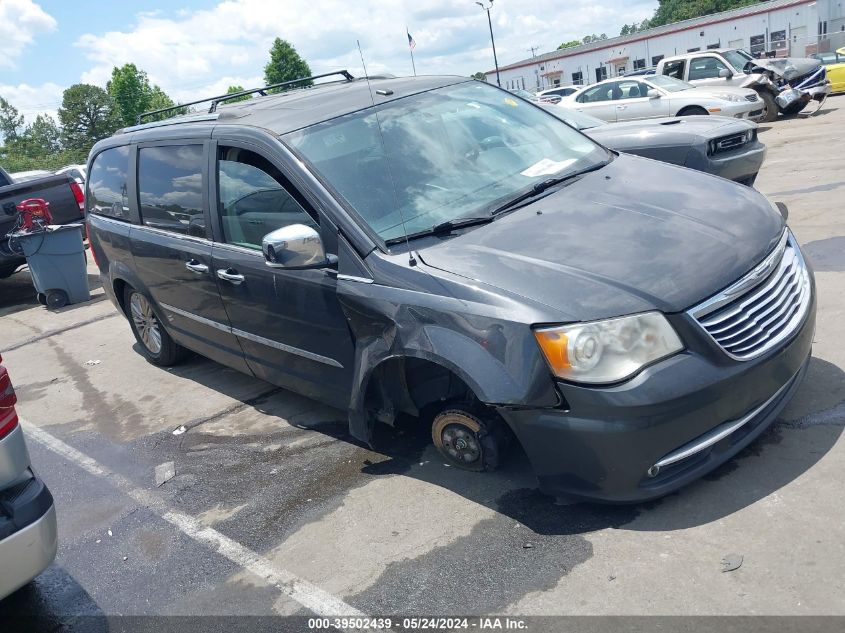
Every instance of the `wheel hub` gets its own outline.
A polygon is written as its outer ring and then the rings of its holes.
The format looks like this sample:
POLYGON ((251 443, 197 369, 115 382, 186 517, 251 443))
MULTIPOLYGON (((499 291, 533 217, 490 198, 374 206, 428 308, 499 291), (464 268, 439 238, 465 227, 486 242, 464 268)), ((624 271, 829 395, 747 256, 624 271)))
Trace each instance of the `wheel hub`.
POLYGON ((441 435, 443 448, 450 458, 459 463, 466 464, 471 464, 479 460, 482 454, 482 448, 475 433, 466 427, 458 424, 450 424, 443 429, 441 435))
POLYGON ((161 335, 158 321, 148 300, 142 295, 135 293, 131 295, 130 306, 132 319, 139 337, 142 343, 151 353, 156 354, 160 353, 161 349, 161 335))

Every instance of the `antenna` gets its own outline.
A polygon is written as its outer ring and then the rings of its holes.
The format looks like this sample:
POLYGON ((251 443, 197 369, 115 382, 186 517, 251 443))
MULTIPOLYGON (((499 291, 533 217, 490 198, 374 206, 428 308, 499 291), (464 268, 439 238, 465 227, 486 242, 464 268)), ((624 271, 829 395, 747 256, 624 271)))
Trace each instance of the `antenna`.
MULTIPOLYGON (((408 249, 409 261, 409 266, 415 266, 417 262, 411 249, 403 212, 399 203, 389 159, 381 128, 378 111, 374 110, 381 146, 385 155, 388 173, 390 180, 394 198, 394 202, 399 213, 404 235, 408 249)), ((363 67, 365 79, 374 109, 376 105, 367 70, 359 40, 356 40, 363 67)))

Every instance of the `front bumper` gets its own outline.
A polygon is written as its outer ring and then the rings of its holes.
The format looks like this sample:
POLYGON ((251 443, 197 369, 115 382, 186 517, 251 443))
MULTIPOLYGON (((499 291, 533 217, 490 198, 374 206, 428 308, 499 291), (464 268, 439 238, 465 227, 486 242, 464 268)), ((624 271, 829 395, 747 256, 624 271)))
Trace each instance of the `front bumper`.
POLYGON ((691 482, 733 457, 767 428, 785 406, 800 383, 809 360, 815 326, 815 292, 805 318, 792 337, 780 347, 755 360, 743 362, 731 360, 692 323, 676 315, 672 320, 684 340, 689 342, 687 351, 650 367, 627 383, 602 389, 568 384, 559 385, 569 410, 500 410, 530 459, 543 493, 611 502, 634 502, 660 497, 691 482), (654 465, 679 451, 706 440, 719 426, 744 419, 743 425, 683 459, 653 470, 654 465))
POLYGON ((27 583, 44 570, 54 560, 57 549, 57 526, 55 509, 50 492, 39 478, 34 476, 24 482, 0 492, 0 575, 0 600, 27 583))
POLYGON ((736 150, 712 155, 708 155, 705 147, 703 152, 690 153, 685 166, 751 186, 753 184, 766 156, 766 146, 755 140, 736 150))

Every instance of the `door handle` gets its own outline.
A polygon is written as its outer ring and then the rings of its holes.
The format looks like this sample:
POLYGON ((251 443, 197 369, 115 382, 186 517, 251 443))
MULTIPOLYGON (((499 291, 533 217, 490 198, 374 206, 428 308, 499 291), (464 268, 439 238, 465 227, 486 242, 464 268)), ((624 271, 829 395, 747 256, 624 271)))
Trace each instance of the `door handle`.
POLYGON ((188 270, 197 274, 203 274, 208 272, 208 266, 200 263, 196 259, 192 259, 187 261, 185 265, 188 270))
POLYGON ((236 285, 240 285, 245 279, 244 275, 240 274, 236 272, 230 272, 231 269, 218 269, 217 274, 218 278, 227 281, 236 285))
POLYGON ((625 105, 617 105, 617 109, 625 109, 628 107, 625 105))

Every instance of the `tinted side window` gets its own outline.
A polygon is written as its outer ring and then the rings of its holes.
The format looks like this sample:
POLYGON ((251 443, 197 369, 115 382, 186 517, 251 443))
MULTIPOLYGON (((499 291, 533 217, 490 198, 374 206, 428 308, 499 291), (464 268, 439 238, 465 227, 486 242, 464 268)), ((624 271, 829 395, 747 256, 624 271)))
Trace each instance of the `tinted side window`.
POLYGON ((621 81, 616 83, 616 87, 614 90, 614 100, 620 100, 636 98, 642 98, 647 96, 648 88, 646 85, 636 81, 621 81))
POLYGON ((692 59, 690 63, 689 76, 690 81, 703 79, 718 78, 721 70, 727 70, 727 67, 720 61, 713 57, 700 57, 692 59))
POLYGON ((303 224, 317 228, 317 223, 292 194, 293 189, 276 167, 262 156, 250 151, 232 147, 221 147, 218 161, 220 218, 225 242, 249 248, 260 249, 263 237, 274 230, 293 224, 303 224))
POLYGON ((88 179, 88 192, 86 196, 87 212, 127 221, 131 220, 127 192, 127 179, 129 155, 129 146, 122 146, 102 151, 94 160, 88 179))
POLYGON ((683 80, 684 78, 684 74, 685 60, 676 60, 665 63, 663 69, 663 74, 672 77, 683 80))
POLYGON ((166 146, 141 148, 138 157, 138 183, 140 211, 143 224, 155 228, 198 237, 207 237, 202 205, 203 179, 203 147, 199 145, 170 145, 166 146))
POLYGON ((588 89, 578 96, 576 100, 582 103, 590 103, 608 101, 613 99, 613 89, 614 83, 610 83, 608 84, 602 84, 589 89, 588 89))

